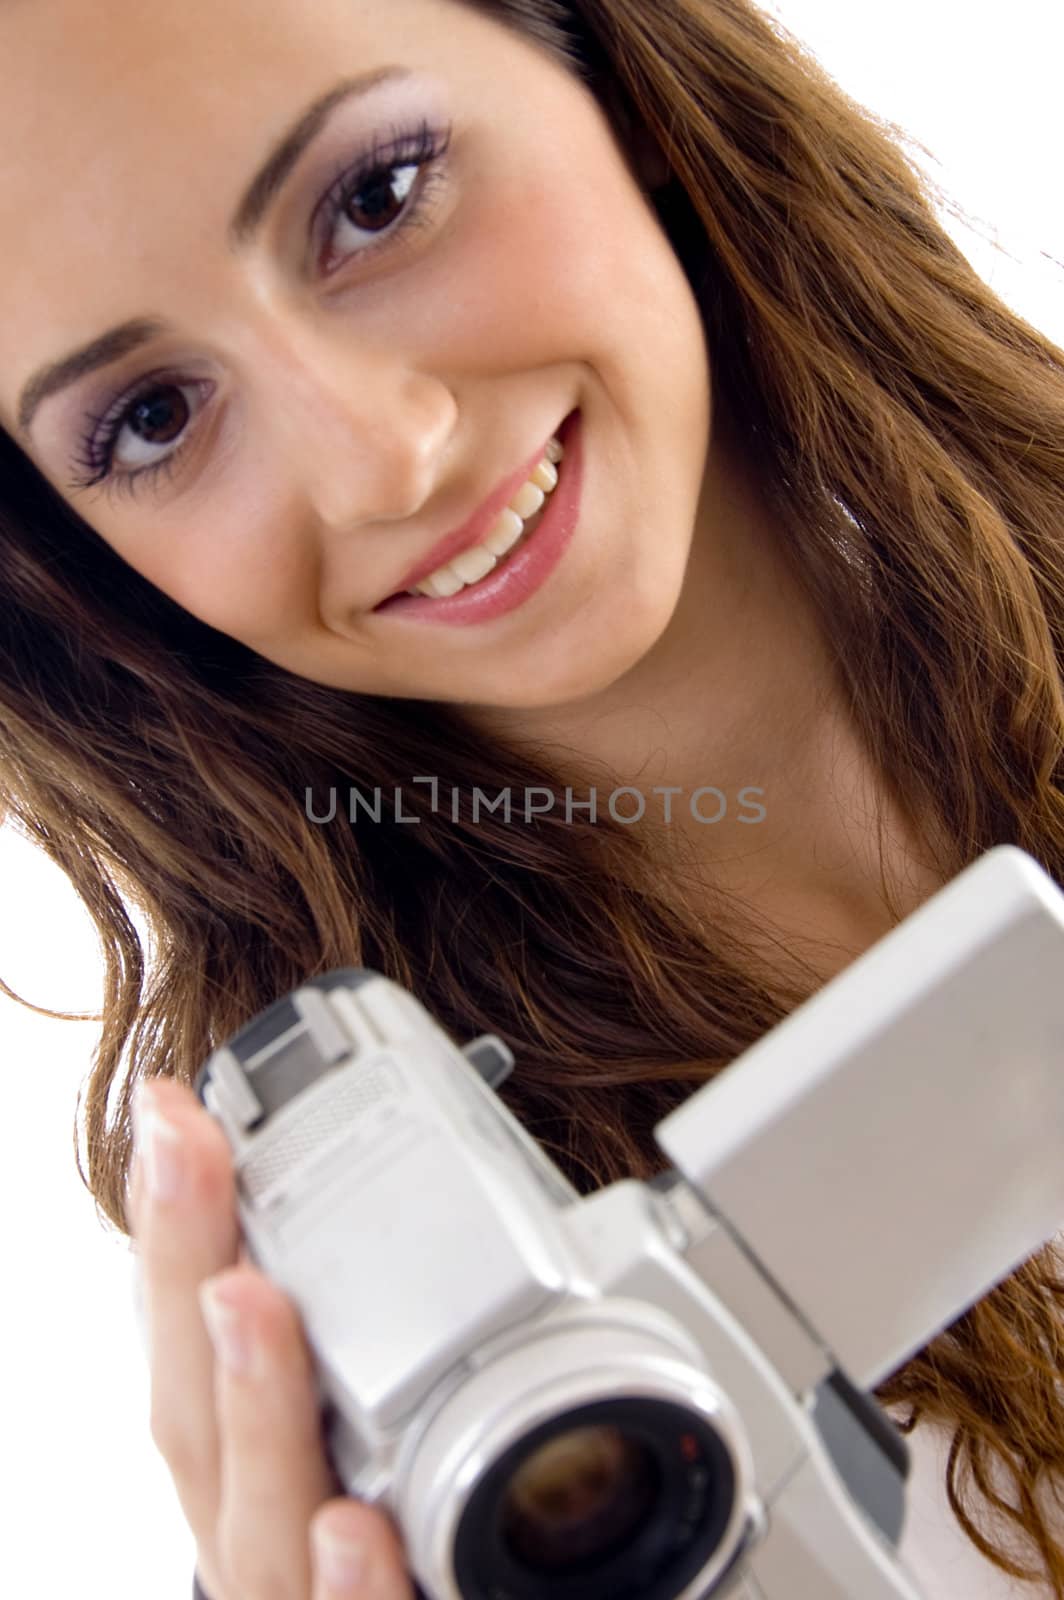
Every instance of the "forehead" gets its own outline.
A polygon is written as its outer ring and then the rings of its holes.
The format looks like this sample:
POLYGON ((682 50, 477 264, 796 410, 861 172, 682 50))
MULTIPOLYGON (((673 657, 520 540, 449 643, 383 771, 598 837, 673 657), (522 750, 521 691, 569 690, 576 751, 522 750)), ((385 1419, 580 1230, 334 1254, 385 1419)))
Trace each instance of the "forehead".
POLYGON ((180 6, 149 6, 141 0, 0 0, 0 38, 6 78, 3 106, 60 105, 70 93, 88 88, 101 98, 124 97, 141 85, 157 90, 187 88, 189 67, 199 67, 205 86, 287 68, 297 71, 343 41, 356 50, 391 46, 416 52, 427 28, 438 45, 454 27, 488 20, 473 0, 315 0, 273 0, 268 8, 258 0, 183 0, 180 6))
MULTIPOLYGON (((472 82, 486 52, 519 48, 518 41, 460 0, 252 0, 182 0, 176 5, 145 4, 143 0, 0 0, 0 57, 5 69, 0 108, 0 236, 6 245, 0 256, 0 359, 6 410, 12 369, 85 336, 87 309, 93 326, 130 315, 129 290, 172 282, 175 256, 197 264, 197 277, 210 250, 220 256, 232 207, 269 147, 303 109, 340 79, 394 63, 444 82, 472 82), (39 330, 31 350, 26 330, 39 330)), ((381 105, 399 106, 404 85, 378 90, 381 105)))
POLYGON ((203 162, 205 148, 220 162, 247 142, 247 156, 255 157, 266 129, 319 92, 329 77, 358 73, 393 60, 431 71, 435 60, 446 60, 455 30, 491 39, 497 33, 480 14, 454 0, 281 0, 187 0, 171 6, 125 0, 0 0, 0 55, 6 80, 0 102, 0 137, 6 157, 0 166, 0 220, 5 241, 43 222, 51 203, 70 198, 89 233, 117 196, 130 203, 157 200, 161 182, 193 182, 200 196, 210 188, 203 162))
POLYGON ((320 83, 323 66, 335 66, 337 50, 356 72, 376 65, 388 53, 427 67, 456 25, 484 29, 484 17, 453 0, 276 0, 182 0, 179 6, 148 5, 135 0, 0 0, 0 56, 6 71, 0 110, 5 152, 18 151, 18 162, 4 162, 5 179, 47 160, 65 162, 67 180, 97 188, 100 165, 114 173, 126 146, 131 165, 157 147, 166 150, 183 139, 193 143, 201 133, 223 139, 239 130, 242 104, 261 110, 280 94, 289 99, 320 83))

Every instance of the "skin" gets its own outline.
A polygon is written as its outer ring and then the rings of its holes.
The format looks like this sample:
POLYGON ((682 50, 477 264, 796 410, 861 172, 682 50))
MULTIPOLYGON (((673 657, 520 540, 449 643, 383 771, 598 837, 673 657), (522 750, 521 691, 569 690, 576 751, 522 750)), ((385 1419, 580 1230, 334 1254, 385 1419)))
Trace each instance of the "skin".
MULTIPOLYGON (((20 156, 0 168, 0 231, 23 244, 0 259, 0 421, 79 513, 134 568, 197 617, 299 675, 348 690, 460 704, 482 730, 547 746, 578 777, 582 763, 606 763, 619 784, 763 789, 764 823, 700 826, 679 815, 688 893, 726 889, 830 976, 889 928, 871 821, 885 821, 888 879, 905 913, 940 885, 877 783, 844 715, 824 642, 781 557, 781 534, 713 392, 712 361, 694 296, 650 203, 666 169, 643 130, 614 126, 592 94, 528 42, 451 0, 328 0, 263 8, 254 0, 190 0, 169 9, 128 1, 38 0, 3 7, 0 142, 20 156), (585 477, 582 522, 560 566, 537 594, 506 618, 468 628, 421 625, 371 613, 419 556, 470 514, 577 405, 583 410, 585 477), (308 218, 331 180, 372 138, 425 120, 453 132, 423 223, 366 255, 383 237, 347 219, 308 250, 308 218), (184 387, 188 446, 174 474, 132 496, 70 488, 86 418, 162 371, 184 387), (235 256, 224 235, 237 198, 279 134, 338 78, 395 61, 416 74, 340 111, 289 178, 254 244, 235 256), (18 431, 19 393, 32 372, 122 321, 167 316, 177 331, 42 404, 29 435, 18 431)), ((239 1258, 228 1155, 219 1131, 185 1089, 161 1086, 184 1176, 180 1201, 151 1201, 138 1158, 129 1208, 144 1267, 153 1377, 153 1428, 198 1541, 201 1572, 215 1600, 264 1600, 267 1594, 409 1596, 397 1539, 384 1517, 341 1497, 320 1452, 302 1337, 291 1305, 239 1258), (198 1294, 210 1279, 229 1287, 263 1353, 263 1377, 228 1374, 208 1338, 198 1294), (329 1585, 312 1558, 306 1530, 317 1516, 367 1535, 383 1578, 347 1591, 329 1585)), ((159 459, 173 443, 124 427, 117 452, 129 468, 159 459)))

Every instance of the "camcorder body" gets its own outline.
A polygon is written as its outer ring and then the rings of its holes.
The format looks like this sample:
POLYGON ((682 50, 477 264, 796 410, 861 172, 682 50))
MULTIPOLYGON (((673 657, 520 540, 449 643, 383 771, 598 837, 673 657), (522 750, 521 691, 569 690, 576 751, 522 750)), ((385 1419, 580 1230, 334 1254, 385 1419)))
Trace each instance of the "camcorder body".
POLYGON ((657 1125, 654 1136, 669 1165, 649 1183, 624 1179, 582 1197, 496 1092, 516 1063, 506 1043, 490 1033, 460 1047, 407 989, 368 969, 344 968, 311 980, 266 1009, 211 1055, 196 1081, 199 1097, 225 1130, 233 1152, 240 1219, 249 1256, 294 1300, 314 1356, 326 1446, 345 1491, 392 1514, 421 1594, 436 1600, 923 1600, 897 1553, 906 1507, 907 1443, 869 1392, 1052 1236, 1064 1218, 1064 895, 1030 855, 1006 845, 988 852, 657 1125))

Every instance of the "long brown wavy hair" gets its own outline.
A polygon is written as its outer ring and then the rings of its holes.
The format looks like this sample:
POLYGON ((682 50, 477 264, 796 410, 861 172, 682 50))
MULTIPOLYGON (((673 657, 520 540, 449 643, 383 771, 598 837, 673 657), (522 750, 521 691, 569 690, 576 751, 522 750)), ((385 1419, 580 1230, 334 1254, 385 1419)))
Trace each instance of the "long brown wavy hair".
MULTIPOLYGON (((103 1217, 124 1233, 132 1082, 155 1073, 190 1081, 210 1051, 278 995, 338 965, 365 964, 409 987, 458 1040, 493 1029, 519 1061, 502 1094, 580 1190, 662 1170, 653 1126, 815 990, 818 979, 785 982, 746 945, 664 899, 638 829, 581 812, 563 821, 559 773, 535 753, 477 737, 454 706, 356 695, 295 677, 195 619, 131 569, 74 512, 6 435, 0 434, 0 804, 71 880, 98 928, 107 967, 101 1037, 74 1128, 78 1165, 103 1217), (537 785, 559 795, 558 805, 529 824, 471 812, 470 795, 537 785), (351 791, 383 797, 380 822, 312 821, 308 799, 351 791), (440 774, 443 805, 408 781, 416 774, 440 774), (151 948, 143 950, 129 908, 145 918, 151 948)), ((771 497, 799 578, 830 640, 855 726, 886 787, 927 832, 943 882, 1000 842, 1024 848, 1060 883, 1063 875, 1064 353, 1000 302, 938 223, 930 185, 903 151, 900 132, 852 102, 785 30, 745 0, 471 0, 464 3, 543 45, 629 126, 643 123, 666 155, 671 178, 654 203, 701 306, 714 363, 714 406, 729 413, 771 497)), ((1037 1500, 1064 1464, 1064 1284, 1048 1244, 875 1390, 879 1401, 953 1426, 946 1491, 966 1534, 1004 1572, 1044 1580, 1064 1600, 1064 1548, 1054 1540, 1037 1500)))

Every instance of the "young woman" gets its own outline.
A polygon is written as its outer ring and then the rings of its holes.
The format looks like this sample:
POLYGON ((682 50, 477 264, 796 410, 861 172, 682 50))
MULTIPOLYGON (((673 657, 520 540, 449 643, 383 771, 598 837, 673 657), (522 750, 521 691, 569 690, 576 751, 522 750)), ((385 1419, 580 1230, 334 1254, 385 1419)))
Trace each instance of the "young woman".
MULTIPOLYGON (((655 1123, 973 860, 998 842, 1019 844, 1062 881, 1064 355, 997 300, 950 241, 899 145, 748 0, 293 0, 186 0, 179 8, 37 0, 0 9, 2 145, 0 286, 0 777, 4 807, 69 875, 99 926, 109 970, 103 1032, 84 1110, 89 1184, 106 1218, 135 1237, 144 1269, 154 1428, 198 1544, 200 1581, 214 1600, 411 1594, 396 1530, 379 1512, 344 1498, 321 1452, 305 1345, 291 1304, 241 1259, 225 1142, 188 1087, 209 1051, 280 994, 337 965, 366 964, 407 985, 456 1038, 496 1030, 519 1061, 503 1096, 581 1189, 660 1169, 655 1123), (326 1561, 320 1533, 360 1545, 367 1565, 326 1561), (160 1079, 139 1101, 142 1157, 130 1169, 134 1084, 160 1079), (151 925, 150 965, 125 911, 130 903, 151 925)), ((988 1573, 1024 1575, 1064 1600, 1064 1554, 1045 1497, 1064 1461, 1064 1292, 1048 1245, 877 1389, 903 1425, 950 1429, 949 1501, 988 1573)))

